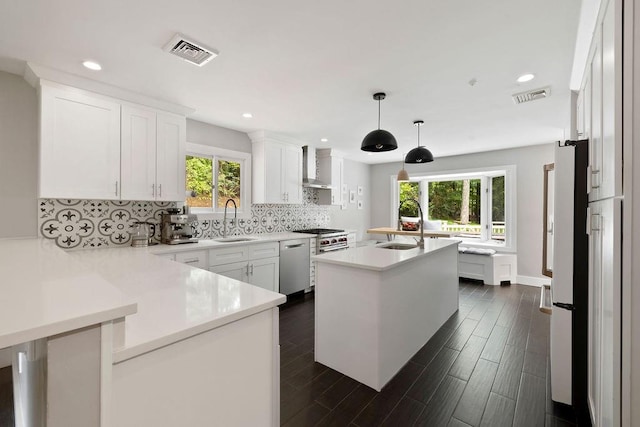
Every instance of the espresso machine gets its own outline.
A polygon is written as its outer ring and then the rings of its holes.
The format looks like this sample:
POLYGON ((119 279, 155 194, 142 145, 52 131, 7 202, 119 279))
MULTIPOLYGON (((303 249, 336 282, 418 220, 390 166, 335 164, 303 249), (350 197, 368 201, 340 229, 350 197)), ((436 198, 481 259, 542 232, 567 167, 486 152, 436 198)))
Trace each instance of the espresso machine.
POLYGON ((197 216, 193 214, 187 214, 181 213, 179 209, 168 209, 168 213, 161 214, 161 242, 169 245, 198 242, 198 238, 194 237, 194 229, 192 226, 197 220, 197 216))

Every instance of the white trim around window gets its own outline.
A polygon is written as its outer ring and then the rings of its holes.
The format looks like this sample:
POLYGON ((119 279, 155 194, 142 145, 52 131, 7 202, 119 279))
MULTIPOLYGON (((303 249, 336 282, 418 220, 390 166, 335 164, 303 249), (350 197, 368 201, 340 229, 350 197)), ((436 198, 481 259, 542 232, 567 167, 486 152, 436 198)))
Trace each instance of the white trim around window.
MULTIPOLYGON (((209 157, 213 159, 214 170, 213 173, 214 179, 217 179, 217 160, 227 160, 240 163, 240 192, 241 194, 240 207, 237 212, 238 218, 251 218, 251 154, 207 145, 186 142, 186 155, 202 157, 209 157)), ((215 204, 210 208, 192 208, 191 212, 197 215, 199 220, 205 220, 222 219, 224 215, 223 209, 216 208, 215 204)), ((233 210, 229 213, 233 216, 233 210)))
MULTIPOLYGON (((507 225, 504 244, 493 243, 487 236, 487 223, 491 221, 489 209, 488 215, 481 216, 483 235, 482 239, 461 239, 465 246, 492 248, 505 252, 517 252, 517 198, 516 165, 510 165, 491 167, 434 172, 430 174, 425 173, 410 177, 411 182, 420 182, 421 197, 419 201, 426 215, 428 211, 428 196, 425 183, 429 181, 460 180, 470 178, 481 178, 481 206, 486 206, 490 196, 490 187, 488 183, 488 178, 505 175, 505 221, 507 225)), ((390 176, 391 201, 390 214, 392 228, 397 226, 398 216, 399 194, 397 177, 395 174, 390 176)))

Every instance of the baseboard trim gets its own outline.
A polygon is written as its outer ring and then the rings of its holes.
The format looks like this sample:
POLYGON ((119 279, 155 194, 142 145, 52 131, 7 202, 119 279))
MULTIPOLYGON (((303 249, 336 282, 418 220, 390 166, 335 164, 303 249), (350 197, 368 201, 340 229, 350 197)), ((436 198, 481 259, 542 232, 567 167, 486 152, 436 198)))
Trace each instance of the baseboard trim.
POLYGON ((543 278, 530 276, 516 275, 516 283, 531 286, 541 287, 544 285, 551 285, 551 278, 543 278))

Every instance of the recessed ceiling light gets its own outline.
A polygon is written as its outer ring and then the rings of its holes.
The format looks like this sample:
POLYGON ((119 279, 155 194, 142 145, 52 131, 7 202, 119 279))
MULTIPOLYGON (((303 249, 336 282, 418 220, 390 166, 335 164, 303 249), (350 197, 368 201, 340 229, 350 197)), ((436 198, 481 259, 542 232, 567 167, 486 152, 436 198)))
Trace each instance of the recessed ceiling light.
POLYGON ((534 79, 535 75, 530 73, 526 74, 524 74, 517 78, 517 82, 520 83, 522 83, 530 81, 534 79))
POLYGON ((98 63, 94 61, 91 61, 87 60, 82 63, 85 68, 95 71, 100 71, 102 68, 102 66, 98 63))
POLYGON ((243 112, 242 117, 247 118, 251 118, 254 116, 250 113, 244 113, 243 112))
POLYGON ((326 138, 321 138, 320 141, 323 142, 328 142, 328 139, 326 138))

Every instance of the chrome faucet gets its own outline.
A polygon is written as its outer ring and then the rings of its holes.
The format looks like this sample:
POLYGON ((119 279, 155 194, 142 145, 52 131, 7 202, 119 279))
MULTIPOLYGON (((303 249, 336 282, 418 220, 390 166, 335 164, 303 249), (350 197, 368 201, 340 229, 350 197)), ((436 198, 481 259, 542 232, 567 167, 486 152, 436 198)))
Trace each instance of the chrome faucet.
POLYGON ((234 218, 232 224, 233 225, 235 226, 237 222, 237 206, 235 200, 231 199, 228 199, 225 203, 224 211, 223 226, 223 238, 227 238, 227 208, 230 201, 233 204, 234 208, 234 218))
POLYGON ((406 199, 403 201, 401 201, 398 210, 398 231, 402 230, 402 225, 401 216, 400 212, 403 205, 407 202, 414 202, 417 206, 419 210, 420 216, 420 221, 419 225, 420 229, 420 240, 417 245, 424 250, 424 218, 422 209, 420 204, 417 200, 413 199, 406 199))

